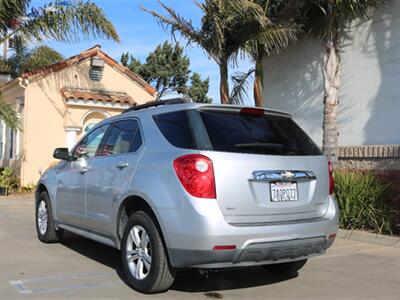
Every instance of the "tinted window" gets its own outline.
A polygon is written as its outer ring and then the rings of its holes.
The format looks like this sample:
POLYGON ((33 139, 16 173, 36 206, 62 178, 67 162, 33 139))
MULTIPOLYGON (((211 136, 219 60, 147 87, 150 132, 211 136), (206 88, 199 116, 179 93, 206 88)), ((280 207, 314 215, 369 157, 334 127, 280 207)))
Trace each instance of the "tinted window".
POLYGON ((186 111, 175 111, 177 112, 168 113, 157 115, 153 117, 158 127, 166 139, 173 145, 180 148, 185 148, 192 149, 195 147, 194 144, 191 129, 189 125, 188 118, 186 111))
POLYGON ((137 151, 140 147, 142 143, 139 126, 136 120, 125 120, 123 121, 119 121, 114 124, 109 133, 98 154, 104 156, 133 152, 137 151))
POLYGON ((259 116, 242 115, 238 112, 202 110, 190 110, 163 114, 155 116, 154 118, 160 130, 168 141, 176 147, 194 149, 210 150, 227 152, 246 153, 277 155, 321 155, 321 151, 313 142, 297 125, 294 121, 289 118, 282 116, 267 115, 259 116))
POLYGON ((109 125, 105 125, 96 129, 85 137, 79 144, 75 149, 73 155, 78 158, 81 157, 91 157, 95 156, 97 150, 109 125))
POLYGON ((298 127, 294 121, 286 117, 270 115, 254 116, 242 115, 236 112, 223 112, 201 111, 200 114, 212 145, 212 148, 216 151, 234 152, 268 154, 273 155, 320 155, 321 153, 319 149, 307 135, 298 127))

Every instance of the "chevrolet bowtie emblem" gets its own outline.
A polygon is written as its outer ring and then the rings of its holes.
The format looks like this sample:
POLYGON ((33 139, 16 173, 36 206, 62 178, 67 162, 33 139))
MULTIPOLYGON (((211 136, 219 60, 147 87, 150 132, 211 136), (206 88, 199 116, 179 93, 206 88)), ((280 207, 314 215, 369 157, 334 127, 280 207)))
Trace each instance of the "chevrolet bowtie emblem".
POLYGON ((283 172, 279 175, 283 178, 291 178, 295 177, 295 174, 294 173, 289 171, 284 171, 286 172, 283 172))

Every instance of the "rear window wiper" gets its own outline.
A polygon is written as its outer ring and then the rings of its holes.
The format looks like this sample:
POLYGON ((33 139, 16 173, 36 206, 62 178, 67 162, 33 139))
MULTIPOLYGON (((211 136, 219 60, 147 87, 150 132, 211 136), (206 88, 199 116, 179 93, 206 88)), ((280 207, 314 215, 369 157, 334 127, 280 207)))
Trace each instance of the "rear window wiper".
POLYGON ((281 144, 277 143, 240 143, 242 144, 237 144, 236 143, 235 148, 242 149, 264 150, 266 149, 268 150, 272 150, 280 152, 284 150, 285 148, 285 146, 281 144))

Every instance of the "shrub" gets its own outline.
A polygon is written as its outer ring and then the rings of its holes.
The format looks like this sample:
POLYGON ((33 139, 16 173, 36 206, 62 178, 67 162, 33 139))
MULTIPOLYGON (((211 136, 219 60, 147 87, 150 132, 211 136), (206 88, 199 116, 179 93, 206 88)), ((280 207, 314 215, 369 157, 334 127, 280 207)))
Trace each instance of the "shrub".
POLYGON ((335 172, 334 176, 335 182, 335 196, 340 208, 340 227, 344 229, 360 229, 369 230, 378 233, 392 233, 391 227, 392 223, 393 211, 390 204, 391 191, 390 184, 382 182, 374 175, 369 173, 341 172, 335 172))
POLYGON ((21 192, 32 192, 36 190, 36 184, 32 183, 29 184, 24 186, 21 186, 19 190, 21 192))
POLYGON ((17 177, 13 174, 13 170, 10 168, 9 167, 5 167, 1 172, 0 177, 0 187, 5 188, 7 191, 7 193, 11 191, 15 191, 18 187, 18 181, 17 177))

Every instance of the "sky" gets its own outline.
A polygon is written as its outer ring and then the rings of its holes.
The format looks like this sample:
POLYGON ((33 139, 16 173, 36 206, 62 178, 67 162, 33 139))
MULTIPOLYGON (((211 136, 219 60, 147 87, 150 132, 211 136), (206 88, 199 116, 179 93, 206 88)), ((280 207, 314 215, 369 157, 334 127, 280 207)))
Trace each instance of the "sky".
MULTIPOLYGON (((163 30, 151 15, 141 10, 140 6, 156 10, 159 12, 163 11, 159 5, 157 0, 91 0, 102 8, 106 15, 113 23, 121 39, 121 43, 98 39, 85 40, 74 44, 49 41, 47 44, 54 48, 66 57, 75 55, 97 44, 101 45, 103 50, 116 60, 120 61, 121 54, 128 51, 143 62, 149 53, 158 45, 162 43, 166 40, 173 41, 170 33, 163 30)), ((219 102, 219 73, 217 65, 199 48, 194 46, 184 49, 191 62, 190 69, 201 74, 203 79, 209 77, 210 79, 210 87, 208 95, 213 98, 213 102, 219 102)), ((192 20, 195 25, 199 25, 201 17, 201 11, 192 0, 163 0, 163 3, 171 7, 184 17, 192 20)), ((247 71, 251 66, 251 62, 244 60, 240 60, 238 69, 242 71, 247 71)), ((39 7, 48 2, 44 0, 34 0, 31 2, 34 7, 39 7)), ((182 45, 186 45, 185 40, 180 40, 182 45)), ((238 70, 232 69, 231 74, 238 70)), ((250 90, 248 94, 253 94, 250 90)))

